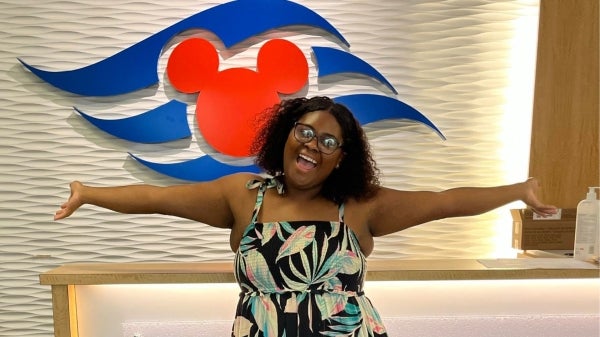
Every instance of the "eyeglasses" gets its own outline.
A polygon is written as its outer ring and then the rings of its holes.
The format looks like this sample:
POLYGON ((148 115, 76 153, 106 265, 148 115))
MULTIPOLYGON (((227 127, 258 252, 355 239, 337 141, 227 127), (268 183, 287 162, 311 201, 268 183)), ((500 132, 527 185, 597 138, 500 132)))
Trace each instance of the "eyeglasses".
POLYGON ((317 138, 317 146, 320 152, 324 154, 331 154, 343 145, 333 135, 327 134, 317 135, 315 130, 311 126, 298 122, 294 123, 294 136, 299 143, 305 144, 311 141, 315 138, 317 138))

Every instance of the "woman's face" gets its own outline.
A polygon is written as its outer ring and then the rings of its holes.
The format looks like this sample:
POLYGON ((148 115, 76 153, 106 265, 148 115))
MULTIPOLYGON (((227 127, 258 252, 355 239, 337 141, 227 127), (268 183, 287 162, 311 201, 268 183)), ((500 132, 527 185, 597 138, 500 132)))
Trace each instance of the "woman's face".
POLYGON ((303 125, 299 126, 306 132, 302 133, 309 136, 299 140, 295 135, 295 127, 290 130, 284 149, 284 171, 288 188, 303 189, 310 189, 321 186, 326 179, 341 161, 343 156, 343 152, 341 148, 337 148, 330 154, 323 153, 319 148, 318 142, 321 140, 321 149, 326 144, 332 145, 336 139, 341 146, 342 142, 342 129, 333 115, 327 111, 320 110, 307 113, 297 121, 303 125), (309 138, 314 130, 314 138, 307 142, 302 142, 309 138))

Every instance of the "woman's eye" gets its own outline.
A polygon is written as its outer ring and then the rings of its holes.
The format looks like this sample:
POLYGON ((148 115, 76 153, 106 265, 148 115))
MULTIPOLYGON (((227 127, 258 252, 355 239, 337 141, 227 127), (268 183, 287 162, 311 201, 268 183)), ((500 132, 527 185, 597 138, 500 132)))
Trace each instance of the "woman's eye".
POLYGON ((328 148, 335 148, 337 145, 337 140, 336 140, 333 138, 324 138, 322 141, 323 145, 327 147, 328 148))
POLYGON ((302 131, 302 135, 303 137, 308 139, 309 138, 313 138, 314 134, 311 129, 307 129, 302 131))

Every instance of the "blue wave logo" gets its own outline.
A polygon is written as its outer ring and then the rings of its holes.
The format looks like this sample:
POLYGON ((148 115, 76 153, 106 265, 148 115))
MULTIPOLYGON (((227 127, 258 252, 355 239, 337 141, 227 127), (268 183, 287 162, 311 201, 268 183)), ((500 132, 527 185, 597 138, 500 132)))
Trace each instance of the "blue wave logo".
MULTIPOLYGON (((167 71, 170 82, 177 90, 187 93, 200 93, 196 106, 196 119, 203 138, 219 153, 239 158, 252 157, 247 145, 253 138, 255 128, 248 123, 270 106, 279 102, 279 94, 293 94, 299 92, 308 82, 308 62, 298 48, 289 41, 277 39, 266 42, 259 52, 256 71, 240 68, 218 71, 218 54, 210 42, 197 38, 192 38, 179 43, 168 60, 167 71), (235 103, 242 94, 245 98, 242 103, 235 103), (253 101, 246 100, 251 95, 253 101)), ((158 84, 157 65, 163 49, 171 39, 189 29, 205 29, 219 37, 227 48, 269 30, 298 25, 317 27, 334 37, 343 45, 349 48, 349 43, 327 20, 308 8, 290 1, 280 0, 238 0, 219 5, 193 15, 102 61, 74 70, 54 72, 46 71, 19 60, 27 69, 47 83, 68 92, 85 96, 113 96, 131 93, 158 84)), ((109 120, 96 118, 75 107, 78 113, 96 127, 116 137, 133 142, 155 144, 171 142, 193 135, 187 119, 187 104, 177 100, 171 100, 147 112, 123 119, 109 120)), ((430 120, 417 110, 393 97, 382 94, 354 94, 334 97, 334 101, 348 106, 362 125, 385 119, 406 119, 426 125, 444 139, 444 135, 430 120)), ((220 161, 207 154, 194 159, 176 163, 163 163, 147 161, 130 153, 132 157, 145 166, 167 176, 190 181, 206 181, 228 174, 242 171, 259 172, 259 168, 253 165, 231 165, 220 161)), ((312 46, 312 53, 318 69, 318 80, 337 74, 359 74, 380 82, 396 95, 397 91, 381 73, 362 59, 342 49, 328 47, 312 46)))

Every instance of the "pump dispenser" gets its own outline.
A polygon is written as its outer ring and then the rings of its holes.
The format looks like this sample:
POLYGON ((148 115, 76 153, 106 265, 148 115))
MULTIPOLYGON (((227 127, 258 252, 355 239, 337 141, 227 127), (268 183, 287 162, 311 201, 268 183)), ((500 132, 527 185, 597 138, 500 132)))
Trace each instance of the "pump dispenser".
POLYGON ((574 258, 585 261, 592 261, 597 262, 599 257, 600 235, 600 200, 598 200, 595 189, 600 189, 600 187, 589 187, 585 199, 579 202, 577 207, 576 222, 574 250, 574 258))

